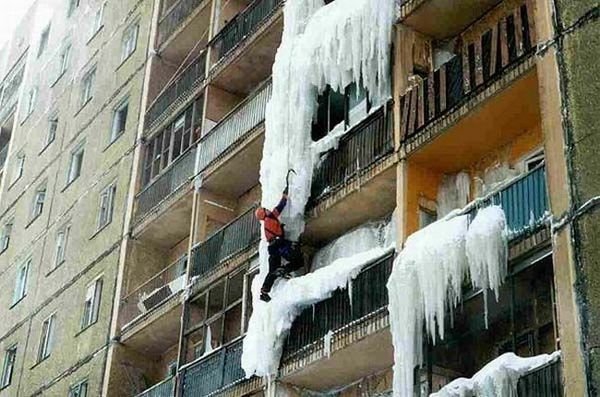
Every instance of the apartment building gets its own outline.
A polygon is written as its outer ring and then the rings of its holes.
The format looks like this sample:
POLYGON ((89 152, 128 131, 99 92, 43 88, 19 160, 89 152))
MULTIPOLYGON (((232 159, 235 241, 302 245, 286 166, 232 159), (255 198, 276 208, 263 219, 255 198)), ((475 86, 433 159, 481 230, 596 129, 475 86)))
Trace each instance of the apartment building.
POLYGON ((108 348, 119 255, 142 97, 153 5, 148 1, 38 0, 31 6, 13 37, 3 50, 0 117, 3 166, 1 183, 0 222, 2 226, 0 317, 0 352, 2 363, 1 396, 100 396, 108 348))

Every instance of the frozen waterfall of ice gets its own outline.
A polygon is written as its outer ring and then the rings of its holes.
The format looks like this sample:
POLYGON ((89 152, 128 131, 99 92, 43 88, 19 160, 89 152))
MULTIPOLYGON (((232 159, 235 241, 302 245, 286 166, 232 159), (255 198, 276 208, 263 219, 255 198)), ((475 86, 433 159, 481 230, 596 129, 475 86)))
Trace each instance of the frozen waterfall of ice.
MULTIPOLYGON (((296 173, 290 180, 290 199, 282 216, 288 238, 297 239, 303 231, 305 207, 310 194, 313 170, 322 151, 330 145, 312 145, 311 127, 316 111, 318 94, 329 85, 334 90, 342 90, 352 82, 360 82, 363 89, 367 90, 374 103, 381 103, 390 93, 389 76, 392 26, 395 18, 395 0, 341 0, 325 5, 323 0, 287 0, 284 7, 284 26, 281 43, 275 58, 272 77, 273 90, 271 99, 267 105, 265 117, 265 139, 260 170, 260 181, 262 188, 262 205, 268 208, 276 206, 285 185, 288 169, 294 169, 296 173)), ((338 287, 345 286, 364 264, 381 255, 384 250, 380 247, 346 258, 339 259, 330 265, 300 278, 277 283, 271 292, 272 300, 268 305, 258 299, 260 287, 268 271, 268 256, 266 243, 262 240, 259 247, 260 273, 252 282, 253 310, 244 342, 242 365, 247 375, 271 376, 276 372, 285 335, 297 313, 305 306, 326 298, 338 287)), ((343 134, 336 134, 336 139, 343 134)))
POLYGON ((407 238, 404 249, 398 254, 390 277, 387 284, 389 299, 390 326, 394 348, 394 396, 409 397, 413 395, 414 368, 422 363, 422 329, 424 322, 427 335, 435 343, 437 337, 444 338, 444 321, 446 314, 451 313, 460 302, 462 284, 467 272, 472 272, 478 287, 496 291, 506 273, 506 240, 505 227, 506 223, 503 211, 498 207, 479 211, 469 228, 468 215, 458 215, 459 211, 454 211, 443 218, 418 231, 407 238))
POLYGON ((520 377, 531 371, 550 363, 556 362, 560 357, 560 352, 555 352, 551 354, 544 354, 532 357, 524 358, 519 357, 512 353, 505 353, 487 364, 471 378, 459 378, 446 385, 439 391, 430 395, 430 397, 458 397, 471 396, 475 395, 481 397, 517 397, 517 384, 520 377))

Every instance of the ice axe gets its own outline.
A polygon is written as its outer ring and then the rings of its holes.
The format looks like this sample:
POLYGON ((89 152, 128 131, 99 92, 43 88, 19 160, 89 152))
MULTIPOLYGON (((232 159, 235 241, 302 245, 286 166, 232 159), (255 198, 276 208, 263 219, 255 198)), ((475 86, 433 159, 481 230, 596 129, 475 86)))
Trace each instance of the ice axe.
POLYGON ((286 191, 289 187, 289 178, 291 173, 295 174, 293 175, 297 175, 297 174, 294 169, 292 169, 290 168, 287 173, 286 178, 286 191))

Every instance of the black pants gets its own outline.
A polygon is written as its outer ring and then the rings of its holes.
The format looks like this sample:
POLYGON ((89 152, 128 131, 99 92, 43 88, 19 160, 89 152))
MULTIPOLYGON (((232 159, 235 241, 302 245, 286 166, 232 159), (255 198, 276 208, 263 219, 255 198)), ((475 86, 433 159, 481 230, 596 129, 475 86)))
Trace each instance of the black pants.
POLYGON ((283 268, 284 273, 289 273, 303 267, 303 256, 301 250, 290 241, 285 239, 277 239, 269 245, 268 249, 269 257, 269 272, 264 281, 261 291, 269 293, 277 277, 278 271, 282 266, 282 258, 288 262, 283 268))

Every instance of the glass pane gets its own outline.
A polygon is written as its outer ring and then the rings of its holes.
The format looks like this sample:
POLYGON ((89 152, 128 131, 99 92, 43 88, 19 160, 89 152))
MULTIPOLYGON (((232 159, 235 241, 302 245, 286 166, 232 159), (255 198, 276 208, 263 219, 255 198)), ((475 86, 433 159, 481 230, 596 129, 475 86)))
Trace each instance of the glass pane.
POLYGON ((229 280, 227 306, 242 298, 243 292, 243 285, 245 273, 244 271, 240 271, 232 276, 229 280))
POLYGON ((209 295, 208 312, 207 318, 210 318, 224 309, 224 299, 225 285, 224 280, 214 287, 209 291, 209 295))
MULTIPOLYGON (((223 316, 220 316, 212 322, 208 324, 206 331, 206 336, 207 342, 210 342, 211 351, 218 348, 222 345, 223 337, 223 316)), ((205 353, 209 353, 209 351, 205 351, 205 353)))
POLYGON ((227 311, 225 315, 224 328, 224 342, 225 344, 233 340, 241 335, 242 306, 241 303, 231 309, 227 311))
POLYGON ((188 348, 186 356, 186 362, 190 362, 200 357, 204 354, 205 348, 205 327, 198 330, 187 336, 188 348))
POLYGON ((190 303, 190 314, 188 318, 188 322, 187 327, 188 329, 197 325, 205 321, 206 317, 206 299, 207 295, 205 294, 200 297, 199 299, 195 300, 190 303))

